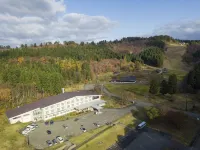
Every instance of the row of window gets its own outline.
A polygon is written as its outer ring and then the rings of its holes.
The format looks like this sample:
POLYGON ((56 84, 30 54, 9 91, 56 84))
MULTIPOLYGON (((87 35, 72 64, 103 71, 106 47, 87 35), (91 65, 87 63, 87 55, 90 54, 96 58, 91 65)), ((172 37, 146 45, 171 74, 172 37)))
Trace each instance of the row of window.
POLYGON ((48 113, 48 111, 46 110, 51 109, 51 111, 55 111, 52 109, 55 109, 56 105, 58 110, 60 109, 64 109, 64 107, 66 108, 68 108, 80 105, 84 103, 91 102, 89 101, 95 100, 99 98, 99 96, 94 96, 92 97, 85 97, 85 99, 81 98, 77 98, 76 101, 76 102, 75 104, 75 100, 70 100, 72 101, 68 100, 67 103, 66 101, 67 105, 66 107, 65 106, 64 102, 52 105, 53 106, 47 107, 45 109, 48 113), (71 102, 71 106, 70 104, 71 102))

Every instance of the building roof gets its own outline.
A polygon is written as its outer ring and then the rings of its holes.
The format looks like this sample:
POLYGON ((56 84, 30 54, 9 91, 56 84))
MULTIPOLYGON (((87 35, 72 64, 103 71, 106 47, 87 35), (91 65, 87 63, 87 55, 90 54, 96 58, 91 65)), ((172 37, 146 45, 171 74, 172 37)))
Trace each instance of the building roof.
POLYGON ((134 76, 124 76, 126 77, 122 77, 121 76, 120 81, 125 82, 129 81, 128 82, 136 81, 136 77, 134 76))
POLYGON ((69 99, 76 96, 95 95, 100 95, 93 91, 84 90, 80 90, 82 91, 68 92, 62 93, 60 94, 55 96, 51 96, 40 100, 29 104, 27 104, 18 108, 12 109, 7 111, 6 114, 8 118, 10 118, 27 112, 38 108, 43 108, 56 103, 61 102, 65 100, 69 99))

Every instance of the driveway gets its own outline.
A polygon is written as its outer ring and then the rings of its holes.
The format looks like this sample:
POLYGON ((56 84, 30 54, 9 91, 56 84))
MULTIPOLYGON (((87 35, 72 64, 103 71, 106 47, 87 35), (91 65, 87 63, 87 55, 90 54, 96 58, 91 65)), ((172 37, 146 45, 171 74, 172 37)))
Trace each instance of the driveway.
POLYGON ((97 128, 92 124, 95 122, 100 124, 101 125, 105 125, 106 122, 112 122, 123 116, 128 113, 133 109, 135 110, 138 109, 134 106, 131 106, 126 108, 120 109, 103 109, 102 112, 104 113, 97 115, 96 115, 92 112, 89 113, 82 116, 78 117, 79 120, 78 121, 74 121, 74 119, 70 119, 65 121, 58 121, 53 123, 55 124, 51 125, 46 125, 43 123, 38 123, 38 125, 39 127, 34 131, 29 134, 29 141, 31 145, 38 149, 42 149, 46 147, 47 147, 46 141, 54 139, 58 135, 64 138, 64 139, 68 139, 69 137, 76 136, 82 134, 82 132, 80 129, 81 125, 88 130, 91 130, 97 128), (68 129, 65 129, 61 126, 64 124, 68 126, 68 129), (49 129, 52 133, 49 135, 45 132, 49 129))
POLYGON ((163 150, 168 148, 171 149, 189 150, 190 149, 181 144, 175 141, 173 141, 169 135, 165 135, 165 133, 161 133, 157 131, 153 130, 149 128, 147 130, 136 135, 138 136, 124 149, 127 150, 163 150))

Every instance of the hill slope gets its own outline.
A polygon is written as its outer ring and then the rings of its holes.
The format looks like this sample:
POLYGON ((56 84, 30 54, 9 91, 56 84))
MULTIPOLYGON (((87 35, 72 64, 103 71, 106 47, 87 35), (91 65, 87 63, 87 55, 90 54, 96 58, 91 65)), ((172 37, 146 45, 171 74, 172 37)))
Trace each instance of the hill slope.
POLYGON ((182 61, 182 56, 184 55, 186 51, 186 47, 185 46, 173 45, 168 45, 167 47, 167 51, 165 53, 165 58, 164 62, 163 67, 174 70, 188 71, 191 67, 189 65, 182 61))

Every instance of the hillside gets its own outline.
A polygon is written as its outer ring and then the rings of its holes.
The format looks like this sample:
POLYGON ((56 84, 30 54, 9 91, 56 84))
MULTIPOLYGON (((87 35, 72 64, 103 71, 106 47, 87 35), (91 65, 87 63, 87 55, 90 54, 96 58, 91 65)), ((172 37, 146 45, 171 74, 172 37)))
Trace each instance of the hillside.
POLYGON ((167 46, 167 51, 165 51, 165 57, 163 65, 163 67, 174 70, 187 71, 191 68, 188 64, 183 61, 183 55, 184 55, 186 51, 186 47, 184 46, 176 45, 172 45, 172 44, 167 46))

